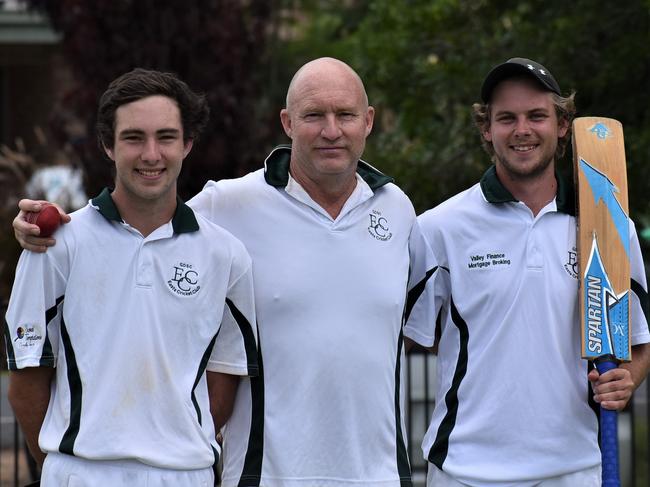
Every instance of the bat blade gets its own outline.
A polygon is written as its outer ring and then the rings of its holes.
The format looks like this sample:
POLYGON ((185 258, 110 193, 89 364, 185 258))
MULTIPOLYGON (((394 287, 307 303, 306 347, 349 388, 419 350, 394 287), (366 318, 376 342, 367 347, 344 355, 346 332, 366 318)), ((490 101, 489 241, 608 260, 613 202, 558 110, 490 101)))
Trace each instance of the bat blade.
MULTIPOLYGON (((617 120, 599 117, 582 117, 574 120, 573 127, 574 172, 577 190, 577 245, 579 265, 579 302, 582 342, 582 358, 593 360, 600 374, 617 367, 620 362, 631 361, 631 347, 629 335, 630 293, 630 247, 626 166, 622 125, 617 120)), ((606 487, 620 487, 618 457, 617 412, 600 408, 600 425, 602 464, 602 485, 606 487)))
POLYGON ((573 121, 574 172, 577 181, 578 223, 577 246, 580 265, 580 307, 582 338, 582 357, 591 360, 611 354, 619 361, 630 361, 631 347, 629 338, 630 248, 626 168, 622 125, 616 120, 598 117, 581 117, 573 121))

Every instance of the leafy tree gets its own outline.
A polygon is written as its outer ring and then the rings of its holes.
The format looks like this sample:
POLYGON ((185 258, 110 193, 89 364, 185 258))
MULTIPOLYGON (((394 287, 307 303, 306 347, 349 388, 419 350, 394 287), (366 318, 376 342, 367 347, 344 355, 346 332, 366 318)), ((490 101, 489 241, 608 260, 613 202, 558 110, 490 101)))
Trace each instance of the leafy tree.
MULTIPOLYGON (((642 218, 650 217, 647 198, 650 188, 650 168, 646 161, 650 132, 648 79, 650 74, 650 54, 647 49, 649 13, 648 3, 641 0, 595 5, 585 0, 569 3, 562 1, 466 1, 452 0, 395 2, 380 0, 374 2, 356 34, 355 64, 363 73, 374 101, 384 115, 379 132, 370 149, 376 163, 395 173, 420 210, 435 204, 476 181, 487 165, 487 158, 478 147, 479 138, 470 121, 470 105, 478 100, 480 83, 491 66, 515 56, 535 58, 550 67, 566 93, 577 88, 578 115, 597 115, 613 117, 623 121, 626 133, 632 214, 642 218)), ((570 153, 562 163, 564 170, 570 166, 570 153)))
MULTIPOLYGON (((180 187, 185 196, 197 191, 205 179, 235 176, 259 166, 260 157, 281 133, 276 117, 290 76, 305 61, 323 55, 337 56, 353 65, 362 75, 378 115, 365 157, 398 180, 421 212, 476 182, 489 163, 471 121, 471 104, 477 100, 481 79, 492 66, 512 56, 532 57, 551 67, 566 93, 576 88, 579 115, 601 115, 621 119, 626 133, 631 215, 650 226, 650 208, 646 196, 650 191, 650 167, 645 160, 650 142, 650 93, 647 88, 650 71, 649 31, 650 5, 646 0, 598 4, 585 0, 568 3, 560 0, 342 0, 276 0, 272 2, 199 0, 189 8, 172 1, 134 0, 61 1, 29 0, 31 4, 46 9, 56 27, 64 32, 64 47, 82 82, 72 95, 81 113, 93 113, 97 97, 112 77, 137 65, 174 70, 193 85, 207 92, 213 109, 211 132, 189 159, 180 187)), ((107 164, 97 164, 96 152, 87 168, 107 178, 107 164)), ((567 174, 572 162, 568 153, 559 164, 567 174)))
MULTIPOLYGON (((280 135, 277 113, 290 77, 297 67, 313 57, 331 55, 349 62, 361 73, 378 113, 375 133, 369 140, 366 158, 396 177, 420 212, 476 182, 488 163, 470 119, 470 105, 477 100, 481 80, 490 67, 512 56, 532 57, 551 67, 566 93, 576 88, 579 115, 601 115, 621 119, 626 131, 631 214, 650 226, 650 167, 645 160, 650 139, 650 92, 646 86, 650 75, 650 4, 645 0, 595 4, 588 0, 425 0, 277 0, 273 1, 197 0, 190 6, 170 0, 99 0, 87 3, 81 0, 25 0, 47 11, 55 27, 64 33, 64 48, 81 81, 68 100, 87 118, 93 113, 97 97, 113 77, 137 65, 172 70, 208 95, 213 111, 209 137, 193 151, 179 186, 185 197, 197 191, 205 179, 236 176, 258 166, 261 155, 280 135)), ((92 188, 107 182, 109 164, 99 164, 95 148, 85 156, 92 188)), ((569 153, 560 164, 567 174, 571 164, 569 153)))
MULTIPOLYGON (((376 0, 370 1, 301 1, 289 2, 302 13, 288 47, 287 57, 307 59, 323 55, 333 55, 351 63, 363 77, 372 103, 377 109, 376 125, 365 154, 368 160, 393 176, 412 199, 418 211, 423 211, 476 182, 490 162, 480 147, 480 139, 471 122, 471 104, 479 100, 479 90, 483 77, 492 66, 514 56, 534 58, 549 66, 567 94, 575 88, 579 115, 600 115, 619 119, 625 127, 631 212, 635 219, 650 226, 650 167, 646 160, 650 143, 650 92, 647 85, 650 78, 650 52, 647 47, 649 41, 650 5, 646 0, 594 4, 590 1, 538 0, 376 0)), ((566 173, 570 173, 571 157, 570 148, 559 166, 566 173)))

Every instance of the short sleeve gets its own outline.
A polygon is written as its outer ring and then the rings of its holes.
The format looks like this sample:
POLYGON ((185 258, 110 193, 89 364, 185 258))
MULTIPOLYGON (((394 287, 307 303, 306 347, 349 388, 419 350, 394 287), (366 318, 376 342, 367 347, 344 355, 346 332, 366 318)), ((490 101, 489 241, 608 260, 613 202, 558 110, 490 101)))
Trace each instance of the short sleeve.
POLYGON ((207 366, 209 371, 235 375, 258 376, 258 350, 256 321, 254 303, 252 268, 251 261, 242 244, 238 256, 233 260, 232 276, 225 301, 222 320, 215 344, 207 366))
POLYGON ((13 287, 6 316, 5 338, 8 368, 14 370, 30 367, 55 367, 56 363, 66 281, 65 275, 55 263, 54 251, 42 254, 23 251, 18 263, 13 287))
POLYGON ((633 223, 630 221, 630 254, 631 296, 631 325, 630 336, 632 346, 650 342, 650 334, 648 326, 648 314, 650 311, 650 304, 648 296, 648 288, 642 254, 637 234, 633 223))
POLYGON ((441 300, 437 289, 440 285, 441 272, 435 256, 423 235, 418 221, 416 220, 411 230, 409 241, 410 267, 404 334, 422 346, 429 347, 434 344, 435 330, 437 313, 441 305, 441 300))

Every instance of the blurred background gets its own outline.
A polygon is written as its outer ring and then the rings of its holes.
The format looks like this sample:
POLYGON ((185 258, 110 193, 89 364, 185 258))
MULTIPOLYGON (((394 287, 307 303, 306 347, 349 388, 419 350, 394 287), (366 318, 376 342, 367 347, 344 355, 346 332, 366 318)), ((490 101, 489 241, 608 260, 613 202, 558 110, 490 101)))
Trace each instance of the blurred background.
MULTIPOLYGON (((208 179, 233 178, 259 168, 271 147, 288 141, 281 130, 279 115, 291 76, 302 63, 320 56, 334 56, 347 62, 360 73, 378 115, 363 158, 395 178, 420 213, 476 182, 489 164, 471 120, 471 104, 478 100, 481 80, 492 66, 515 56, 533 58, 550 68, 566 95, 575 89, 579 116, 608 116, 622 121, 625 130, 630 208, 649 263, 650 235, 650 0, 607 2, 552 0, 188 0, 0 0, 0 302, 4 316, 19 252, 11 227, 18 199, 24 196, 53 198, 72 211, 112 181, 111 165, 98 151, 94 130, 97 99, 113 78, 137 66, 175 72, 193 88, 205 92, 211 107, 211 121, 206 133, 185 163, 178 190, 185 200, 197 193, 208 179)), ((647 392, 642 415, 634 414, 641 450, 635 449, 644 476, 637 485, 648 485, 648 435, 647 392)), ((561 170, 570 176, 571 150, 559 164, 561 170)))

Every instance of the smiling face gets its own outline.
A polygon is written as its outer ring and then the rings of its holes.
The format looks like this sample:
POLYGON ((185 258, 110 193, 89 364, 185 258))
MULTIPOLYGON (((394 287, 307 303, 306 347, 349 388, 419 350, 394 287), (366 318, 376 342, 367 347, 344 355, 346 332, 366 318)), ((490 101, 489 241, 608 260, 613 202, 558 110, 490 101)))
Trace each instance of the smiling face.
POLYGON ((315 182, 321 182, 325 179, 333 177, 354 181, 357 163, 363 152, 366 139, 372 129, 374 109, 368 106, 367 98, 361 81, 349 67, 340 61, 328 59, 321 59, 308 64, 302 68, 291 83, 287 99, 287 108, 281 111, 281 120, 285 131, 292 140, 291 172, 294 177, 300 182, 305 179, 315 182))
POLYGON ((191 149, 192 141, 183 142, 183 131, 179 108, 173 100, 164 96, 154 95, 118 107, 115 113, 115 135, 114 146, 110 149, 105 147, 105 152, 116 164, 115 190, 112 195, 116 203, 127 206, 158 205, 169 205, 173 209, 176 205, 176 182, 182 166, 182 162, 191 149))
POLYGON ((558 139, 566 134, 568 127, 566 120, 558 121, 551 93, 542 89, 537 82, 528 78, 514 78, 503 81, 494 89, 490 104, 490 125, 483 133, 483 137, 494 145, 497 173, 502 180, 522 180, 533 179, 545 176, 554 177, 554 160, 558 139))

